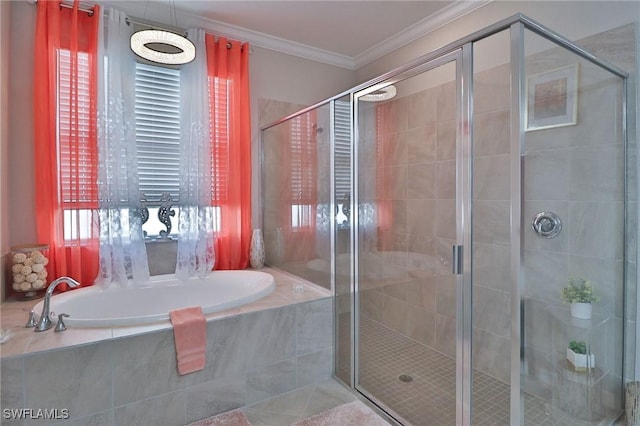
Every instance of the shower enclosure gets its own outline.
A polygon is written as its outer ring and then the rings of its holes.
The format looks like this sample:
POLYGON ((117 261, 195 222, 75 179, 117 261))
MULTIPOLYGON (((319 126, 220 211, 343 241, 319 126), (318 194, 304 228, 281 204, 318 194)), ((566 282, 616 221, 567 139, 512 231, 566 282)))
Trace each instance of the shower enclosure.
POLYGON ((636 285, 627 224, 636 203, 629 190, 632 174, 627 171, 626 73, 520 14, 426 55, 413 62, 322 103, 286 117, 263 129, 263 224, 269 264, 333 289, 335 297, 335 376, 372 401, 399 423, 417 425, 610 424, 623 412, 625 285, 636 285), (572 279, 591 281, 597 297, 591 319, 573 318, 560 290, 572 279), (586 349, 587 366, 581 367, 568 351, 571 342, 586 349))

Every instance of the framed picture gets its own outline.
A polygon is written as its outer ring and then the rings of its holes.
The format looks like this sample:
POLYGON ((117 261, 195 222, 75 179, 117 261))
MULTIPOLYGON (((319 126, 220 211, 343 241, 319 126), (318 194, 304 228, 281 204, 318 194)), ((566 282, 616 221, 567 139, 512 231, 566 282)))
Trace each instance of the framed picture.
POLYGON ((578 63, 527 77, 526 126, 527 131, 544 129, 564 126, 575 125, 577 121, 577 97, 578 63))

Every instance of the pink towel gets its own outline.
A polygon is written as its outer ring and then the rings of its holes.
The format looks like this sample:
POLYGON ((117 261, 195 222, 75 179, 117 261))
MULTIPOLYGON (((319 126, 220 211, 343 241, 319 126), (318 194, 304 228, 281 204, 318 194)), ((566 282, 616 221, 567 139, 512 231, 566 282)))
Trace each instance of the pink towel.
POLYGON ((169 312, 170 318, 173 325, 177 359, 177 366, 179 374, 183 375, 204 369, 206 358, 206 321, 200 306, 181 309, 169 312))

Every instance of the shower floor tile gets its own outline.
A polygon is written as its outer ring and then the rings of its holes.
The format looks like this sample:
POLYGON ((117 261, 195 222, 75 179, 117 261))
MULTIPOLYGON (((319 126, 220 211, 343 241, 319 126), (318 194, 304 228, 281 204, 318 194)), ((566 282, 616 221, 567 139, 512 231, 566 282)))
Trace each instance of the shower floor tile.
MULTIPOLYGON (((359 387, 371 395, 377 398, 406 423, 415 426, 440 426, 455 425, 455 383, 455 360, 385 327, 376 321, 361 317, 360 322, 360 362, 359 387), (410 376, 411 381, 400 380, 401 375, 410 376)), ((474 426, 508 426, 510 422, 509 414, 510 390, 509 384, 475 370, 474 375, 474 399, 473 422, 474 426)), ((560 425, 553 418, 547 409, 545 401, 531 395, 525 395, 525 416, 527 426, 541 425, 548 426, 560 425)))

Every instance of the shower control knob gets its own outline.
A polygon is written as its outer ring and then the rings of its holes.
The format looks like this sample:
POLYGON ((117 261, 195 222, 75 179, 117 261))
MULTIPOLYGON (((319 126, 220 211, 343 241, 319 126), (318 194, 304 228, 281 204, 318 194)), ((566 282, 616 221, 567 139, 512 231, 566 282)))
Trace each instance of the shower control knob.
POLYGON ((532 229, 537 235, 543 238, 552 238, 558 235, 562 228, 562 223, 560 217, 555 213, 548 211, 544 211, 536 214, 532 220, 532 229))

